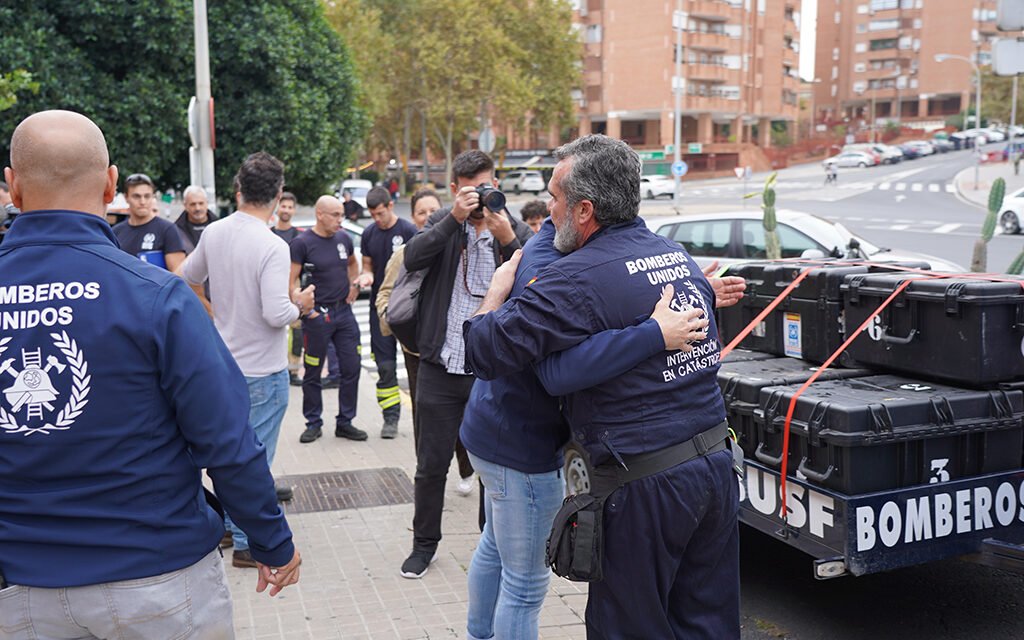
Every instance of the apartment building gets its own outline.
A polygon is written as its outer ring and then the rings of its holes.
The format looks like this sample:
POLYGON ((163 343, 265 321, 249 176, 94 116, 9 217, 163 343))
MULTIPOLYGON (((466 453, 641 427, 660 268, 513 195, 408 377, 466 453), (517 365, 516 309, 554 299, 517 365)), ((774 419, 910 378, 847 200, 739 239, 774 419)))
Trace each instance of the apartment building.
MULTIPOLYGON (((747 162, 742 155, 751 145, 769 146, 772 121, 795 122, 797 112, 800 0, 573 0, 575 24, 584 43, 583 88, 576 96, 578 107, 578 134, 601 133, 620 138, 637 148, 652 170, 666 171, 673 156, 674 120, 674 87, 682 91, 682 152, 692 170, 728 171, 747 162), (682 27, 682 46, 677 51, 674 21, 682 27), (677 57, 682 61, 682 73, 676 77, 675 64, 677 57)), ((509 131, 509 139, 515 146, 542 147, 548 140, 541 135, 528 140, 509 131)))
POLYGON ((949 115, 962 112, 973 96, 973 70, 967 61, 955 59, 938 62, 935 58, 939 53, 960 56, 982 65, 990 64, 990 42, 998 37, 995 21, 997 0, 818 0, 815 64, 815 121, 828 123, 857 121, 881 123, 892 120, 911 126, 938 126, 949 115))

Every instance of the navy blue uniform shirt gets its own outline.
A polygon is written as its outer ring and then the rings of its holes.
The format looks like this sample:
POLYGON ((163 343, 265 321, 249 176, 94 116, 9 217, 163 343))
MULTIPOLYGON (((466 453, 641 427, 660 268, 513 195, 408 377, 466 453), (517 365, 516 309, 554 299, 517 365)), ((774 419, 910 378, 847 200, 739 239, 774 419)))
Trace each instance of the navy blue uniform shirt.
POLYGON ((375 306, 375 300, 381 284, 384 280, 387 263, 396 249, 402 246, 417 233, 418 229, 413 223, 399 217, 395 224, 389 229, 381 229, 375 224, 370 225, 362 232, 361 247, 362 255, 371 257, 373 269, 373 284, 371 290, 371 307, 375 306))
POLYGON ((0 438, 0 566, 10 583, 41 587, 67 587, 154 576, 192 565, 216 548, 224 530, 222 518, 205 502, 200 473, 205 467, 230 517, 248 534, 253 558, 270 566, 284 566, 294 555, 291 533, 277 502, 265 452, 248 422, 249 396, 245 379, 195 295, 180 278, 119 251, 109 225, 99 216, 67 211, 37 211, 19 215, 0 250, 0 438))
MULTIPOLYGON (((555 470, 562 466, 562 448, 569 438, 567 423, 562 416, 557 396, 596 385, 627 371, 643 359, 663 349, 664 344, 660 328, 654 320, 648 320, 631 329, 602 332, 567 350, 553 354, 536 365, 536 371, 528 369, 492 380, 476 379, 466 406, 459 436, 464 446, 475 455, 490 462, 526 473, 541 473, 555 470)), ((538 233, 525 244, 510 297, 519 297, 543 269, 564 256, 553 247, 554 226, 548 218, 538 233)))
POLYGON ((716 381, 720 347, 713 313, 714 291, 695 262, 679 245, 650 232, 641 218, 602 229, 589 238, 585 245, 545 269, 520 297, 508 301, 497 311, 469 319, 466 328, 467 365, 479 378, 490 379, 517 372, 551 354, 581 343, 590 336, 608 329, 624 329, 648 318, 665 284, 672 283, 676 293, 673 308, 701 307, 709 318, 708 337, 695 345, 690 353, 660 351, 618 378, 566 396, 564 407, 574 438, 586 448, 594 465, 602 464, 612 455, 626 455, 658 450, 686 440, 724 420, 724 405, 716 381))
POLYGON ((289 244, 292 263, 302 265, 308 262, 316 266, 312 274, 312 282, 315 286, 315 305, 331 308, 346 301, 351 285, 348 274, 348 258, 353 255, 354 247, 351 239, 346 231, 340 229, 330 238, 325 238, 308 229, 299 235, 289 244))
POLYGON ((159 217, 155 217, 144 225, 134 226, 130 225, 127 219, 113 226, 113 232, 122 250, 133 256, 138 257, 141 253, 149 251, 158 251, 165 254, 186 251, 175 225, 169 221, 159 217))

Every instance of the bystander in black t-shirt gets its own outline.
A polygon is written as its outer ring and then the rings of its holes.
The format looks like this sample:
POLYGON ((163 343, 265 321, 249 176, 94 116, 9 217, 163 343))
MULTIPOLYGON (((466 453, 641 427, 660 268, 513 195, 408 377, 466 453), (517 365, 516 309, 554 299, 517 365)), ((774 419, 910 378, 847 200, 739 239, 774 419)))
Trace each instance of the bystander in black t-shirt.
POLYGON ((364 209, 365 208, 353 199, 343 203, 344 217, 350 221, 357 222, 364 209))
POLYGON ((136 257, 142 257, 142 253, 157 251, 165 255, 178 252, 184 252, 184 248, 176 226, 172 223, 160 217, 155 217, 147 223, 137 226, 130 225, 128 219, 113 226, 113 231, 122 250, 136 257))
POLYGON ((370 257, 373 268, 373 284, 371 290, 371 308, 374 305, 379 288, 384 279, 387 263, 396 249, 402 246, 419 231, 414 224, 405 219, 399 218, 391 228, 384 230, 374 224, 369 225, 362 233, 361 248, 362 255, 370 257))
POLYGON ((285 230, 281 230, 271 226, 271 231, 290 245, 291 241, 295 239, 299 234, 298 228, 292 227, 285 230))
POLYGON ((330 238, 321 237, 310 229, 298 235, 290 244, 291 262, 300 265, 307 263, 315 264, 315 269, 312 273, 312 282, 315 286, 315 302, 317 306, 334 307, 346 300, 350 290, 350 283, 348 275, 348 260, 354 250, 352 240, 344 230, 340 230, 330 238))

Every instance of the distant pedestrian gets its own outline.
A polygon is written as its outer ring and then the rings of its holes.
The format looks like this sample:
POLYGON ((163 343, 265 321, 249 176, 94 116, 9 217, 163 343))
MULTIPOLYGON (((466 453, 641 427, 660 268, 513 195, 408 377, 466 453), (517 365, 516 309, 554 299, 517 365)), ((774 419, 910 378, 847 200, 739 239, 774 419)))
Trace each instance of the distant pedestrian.
MULTIPOLYGON (((265 446, 267 465, 272 465, 281 424, 288 402, 287 360, 284 341, 287 325, 312 309, 314 297, 312 287, 291 292, 291 301, 287 283, 290 265, 288 246, 269 231, 267 225, 279 199, 284 181, 284 165, 270 154, 259 152, 246 157, 235 178, 237 206, 236 213, 208 227, 196 248, 182 265, 181 276, 193 286, 209 280, 216 326, 246 379, 250 399, 249 422, 256 436, 265 446)), ((227 527, 233 535, 234 550, 231 564, 236 567, 256 567, 246 534, 227 518, 227 527)), ((278 499, 291 499, 291 488, 276 488, 278 499)))
POLYGON ((205 467, 220 501, 253 541, 252 554, 258 567, 257 592, 271 585, 271 596, 299 580, 301 559, 275 496, 264 449, 248 423, 249 394, 236 362, 182 279, 120 252, 104 216, 117 186, 117 168, 111 165, 102 131, 82 115, 65 111, 45 111, 26 118, 10 138, 11 166, 4 170, 14 199, 23 209, 0 252, 0 289, 35 292, 18 300, 10 316, 59 317, 59 323, 5 326, 0 345, 28 381, 32 373, 38 382, 3 412, 8 428, 0 430, 0 572, 0 638, 234 638, 232 601, 217 544, 224 532, 223 521, 206 497, 201 475, 205 467))
POLYGON ((219 218, 209 208, 207 195, 205 189, 197 185, 191 185, 183 191, 184 209, 174 223, 178 229, 186 256, 193 252, 204 230, 219 218))
MULTIPOLYGON (((291 225, 296 208, 296 197, 292 192, 284 191, 281 196, 277 211, 277 220, 275 226, 271 228, 272 232, 289 244, 299 233, 298 229, 291 225)), ((302 345, 301 319, 297 319, 289 326, 288 349, 288 360, 289 382, 290 386, 301 386, 301 378, 297 377, 301 367, 302 345)))
POLYGON ((374 222, 364 230, 361 241, 362 265, 360 285, 371 289, 369 327, 370 325, 372 355, 378 370, 377 401, 383 415, 382 438, 391 439, 397 437, 401 406, 401 399, 397 375, 397 344, 394 337, 382 335, 375 303, 388 261, 396 251, 417 233, 417 227, 407 220, 401 219, 394 213, 394 204, 386 189, 375 187, 367 193, 367 206, 374 222))
POLYGON ((1015 176, 1019 175, 1019 171, 1022 157, 1022 154, 1020 150, 1018 150, 1013 153, 1013 162, 1014 172, 1015 176))
MULTIPOLYGON (((397 179, 392 178, 389 183, 388 187, 388 191, 393 202, 397 202, 399 195, 399 184, 397 179)), ((369 208, 369 202, 368 205, 369 208)))
POLYGON ((356 412, 361 361, 359 353, 360 334, 351 306, 358 293, 359 267, 355 258, 353 241, 341 227, 343 204, 332 196, 321 196, 315 204, 316 224, 293 240, 290 246, 291 258, 290 282, 297 283, 307 264, 311 266, 310 277, 316 292, 314 310, 304 317, 302 325, 304 343, 303 412, 307 427, 300 437, 300 443, 310 443, 322 436, 323 408, 321 374, 329 343, 334 345, 339 359, 340 375, 335 433, 336 437, 359 441, 367 440, 367 433, 352 425, 356 412))
POLYGON ((347 189, 343 191, 343 201, 344 217, 351 222, 357 222, 362 216, 364 210, 363 206, 354 200, 351 190, 347 189))
POLYGON ((833 162, 826 165, 825 169, 826 175, 825 181, 825 185, 837 185, 837 164, 833 162))
POLYGON ((539 232, 544 219, 548 217, 547 206, 543 201, 536 199, 525 203, 520 212, 522 219, 531 229, 535 234, 539 232))
POLYGON ((185 257, 184 248, 176 227, 170 222, 158 216, 153 209, 155 197, 155 186, 151 178, 146 174, 138 173, 125 178, 124 189, 129 208, 128 219, 115 225, 113 231, 122 250, 132 255, 172 271, 176 271, 185 257))
POLYGON ((270 229, 276 235, 285 241, 289 245, 294 238, 298 236, 299 232, 292 224, 292 219, 296 210, 296 198, 294 194, 284 190, 279 201, 277 211, 277 218, 275 226, 270 229))

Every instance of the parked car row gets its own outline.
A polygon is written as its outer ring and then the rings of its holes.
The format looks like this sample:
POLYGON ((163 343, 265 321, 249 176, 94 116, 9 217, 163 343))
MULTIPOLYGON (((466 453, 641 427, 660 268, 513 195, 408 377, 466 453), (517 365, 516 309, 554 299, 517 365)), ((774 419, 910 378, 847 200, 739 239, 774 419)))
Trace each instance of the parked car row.
MULTIPOLYGON (((897 145, 877 143, 861 143, 845 145, 838 155, 825 159, 822 163, 825 168, 834 165, 840 167, 858 167, 862 168, 884 164, 894 164, 907 160, 968 147, 966 143, 957 142, 948 138, 936 137, 930 140, 913 140, 897 145)), ((971 136, 972 143, 978 141, 979 133, 971 136)))

